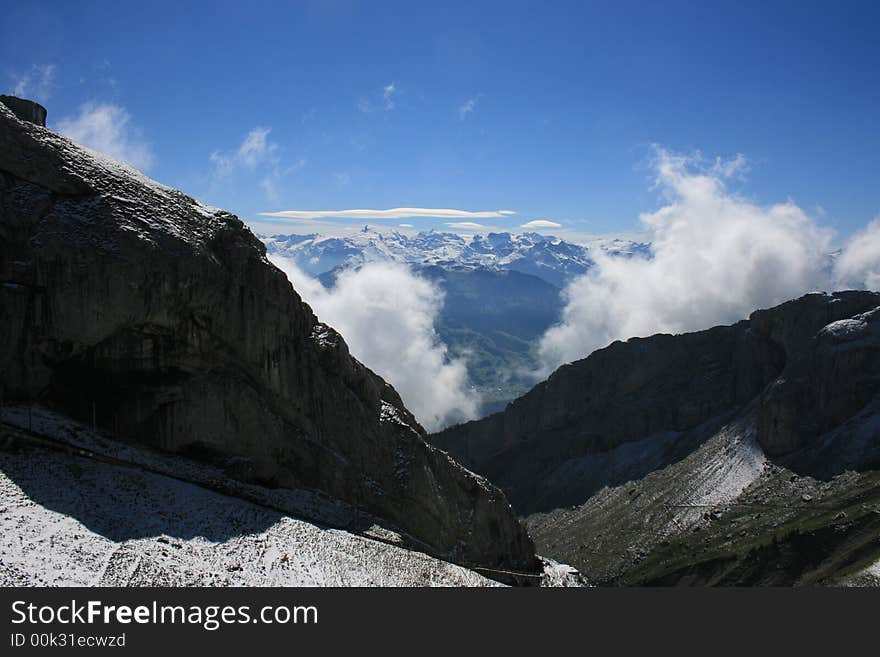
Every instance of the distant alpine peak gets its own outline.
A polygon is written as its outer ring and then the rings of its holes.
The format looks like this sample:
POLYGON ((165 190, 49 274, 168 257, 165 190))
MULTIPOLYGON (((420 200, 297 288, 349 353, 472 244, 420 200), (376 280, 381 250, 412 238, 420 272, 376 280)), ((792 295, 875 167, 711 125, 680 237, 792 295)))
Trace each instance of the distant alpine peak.
POLYGON ((347 236, 326 236, 318 234, 279 234, 260 237, 270 254, 291 258, 303 271, 316 276, 340 267, 357 267, 369 262, 396 262, 417 265, 431 265, 459 268, 482 268, 517 271, 534 275, 560 287, 576 276, 585 273, 592 265, 597 251, 624 257, 650 254, 650 245, 618 238, 596 238, 585 244, 569 242, 555 236, 529 232, 518 233, 496 232, 468 235, 430 230, 408 235, 397 231, 381 232, 366 226, 347 236))

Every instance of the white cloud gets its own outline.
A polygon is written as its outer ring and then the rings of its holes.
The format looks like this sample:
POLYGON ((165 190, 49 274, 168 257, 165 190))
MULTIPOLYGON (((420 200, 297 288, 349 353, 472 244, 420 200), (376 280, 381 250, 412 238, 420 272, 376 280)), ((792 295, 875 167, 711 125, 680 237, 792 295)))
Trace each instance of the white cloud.
POLYGON ((53 64, 45 64, 43 65, 33 65, 30 70, 23 74, 16 80, 13 92, 15 96, 26 98, 44 103, 50 98, 54 85, 54 80, 57 67, 53 64))
POLYGON ((474 97, 469 99, 460 106, 458 111, 460 120, 464 120, 468 114, 472 113, 475 109, 480 99, 480 95, 474 97))
POLYGON ((444 224, 447 226, 454 229, 473 230, 478 230, 486 228, 484 225, 478 223, 472 222, 452 222, 444 224))
POLYGON ((400 222, 399 227, 409 228, 413 228, 414 226, 413 224, 407 223, 401 223, 400 222))
POLYGON ((547 220, 542 220, 533 220, 525 223, 519 227, 529 229, 554 228, 561 228, 562 224, 555 222, 547 220))
POLYGON ((276 185, 276 181, 274 176, 270 174, 264 177, 260 182, 260 186, 264 191, 267 198, 271 201, 278 201, 279 197, 278 191, 276 185))
POLYGON ((381 96, 372 95, 373 100, 366 96, 360 97, 357 103, 357 108, 363 113, 371 113, 377 110, 381 109, 387 112, 393 110, 395 106, 394 96, 398 91, 396 83, 392 82, 383 86, 381 96))
POLYGON ((234 157, 224 154, 219 151, 215 151, 210 154, 209 159, 214 166, 214 176, 217 178, 222 178, 228 176, 233 172, 235 164, 234 157))
POLYGON ((214 165, 214 175, 219 178, 228 176, 238 167, 244 167, 252 170, 262 165, 276 165, 278 161, 277 154, 277 144, 271 142, 267 139, 272 128, 264 127, 255 127, 244 138, 239 146, 234 152, 226 153, 216 150, 210 154, 210 160, 214 165))
POLYGON ((303 272, 291 260, 278 256, 269 256, 273 263, 285 272, 297 291, 312 307, 320 319, 340 331, 354 356, 391 383, 400 394, 405 404, 428 430, 436 430, 451 423, 475 418, 479 401, 469 386, 464 361, 448 359, 446 346, 440 342, 433 325, 443 303, 442 291, 430 282, 415 275, 406 266, 390 263, 370 263, 358 270, 349 270, 340 274, 334 287, 329 290, 303 272))
POLYGON ((269 139, 271 127, 257 126, 248 132, 235 150, 224 152, 216 149, 209 156, 213 169, 212 175, 215 182, 227 178, 237 171, 257 172, 259 176, 258 184, 270 202, 277 203, 280 197, 278 186, 283 177, 295 173, 304 168, 306 161, 301 158, 289 166, 284 167, 281 161, 278 144, 269 139))
POLYGON ((545 332, 539 347, 545 374, 561 363, 583 357, 614 340, 663 332, 686 332, 743 319, 756 308, 771 306, 812 290, 821 289, 827 282, 827 261, 831 232, 822 228, 791 201, 764 207, 741 198, 727 191, 725 181, 744 172, 745 160, 740 156, 705 168, 697 159, 657 151, 656 182, 667 200, 665 205, 655 212, 641 215, 641 220, 653 245, 653 258, 613 258, 597 253, 595 266, 585 275, 573 281, 565 291, 567 302, 561 323, 545 332))
POLYGON ((148 170, 153 164, 155 159, 150 145, 143 141, 139 130, 130 125, 130 115, 122 106, 106 103, 101 104, 90 102, 81 106, 78 115, 61 119, 57 125, 57 131, 80 144, 128 163, 139 169, 148 170))
POLYGON ((880 217, 870 222, 866 228, 852 236, 836 259, 834 267, 834 274, 835 284, 838 289, 847 288, 862 288, 874 290, 880 290, 880 217))
POLYGON ((507 210, 485 211, 469 211, 453 209, 435 208, 417 208, 404 207, 383 210, 363 209, 329 210, 290 210, 275 212, 264 212, 259 215, 268 216, 302 220, 310 220, 322 218, 382 219, 397 219, 419 217, 443 218, 450 219, 465 218, 469 219, 503 217, 515 214, 514 211, 507 210))
POLYGON ((383 87, 383 92, 384 108, 386 112, 392 110, 395 106, 393 98, 393 95, 396 91, 396 87, 393 82, 383 87))
POLYGON ((274 158, 274 153, 277 149, 277 145, 268 141, 268 135, 272 128, 258 127, 250 131, 241 144, 237 152, 237 156, 244 165, 251 169, 274 158))

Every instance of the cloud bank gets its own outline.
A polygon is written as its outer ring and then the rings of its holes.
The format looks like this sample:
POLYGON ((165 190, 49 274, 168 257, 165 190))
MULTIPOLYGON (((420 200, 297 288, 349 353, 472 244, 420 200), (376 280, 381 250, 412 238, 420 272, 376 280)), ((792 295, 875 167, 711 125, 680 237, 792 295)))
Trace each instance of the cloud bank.
POLYGON ((835 283, 838 289, 847 288, 861 288, 873 290, 880 290, 880 217, 871 221, 865 229, 853 235, 835 261, 834 272, 835 283))
POLYGON ((324 218, 383 219, 398 219, 420 217, 459 219, 492 218, 514 215, 514 211, 507 210, 485 211, 478 211, 474 212, 454 209, 432 208, 417 208, 404 207, 383 210, 363 209, 331 210, 292 210, 260 213, 261 216, 267 216, 301 220, 310 220, 324 218))
POLYGON ((76 116, 61 119, 57 125, 57 131, 82 145, 128 163, 141 170, 149 170, 155 161, 152 149, 141 137, 139 131, 130 124, 130 115, 122 106, 106 103, 86 103, 80 107, 79 112, 76 116))
MULTIPOLYGON (((743 174, 746 161, 741 157, 706 165, 698 158, 681 156, 658 150, 655 164, 656 184, 665 197, 665 206, 640 218, 653 248, 653 257, 612 258, 597 252, 595 268, 572 282, 564 292, 567 302, 561 323, 549 329, 539 342, 544 376, 562 363, 581 358, 615 340, 663 332, 680 333, 740 320, 757 308, 771 306, 813 290, 824 289, 829 285, 828 256, 832 232, 820 226, 792 201, 768 206, 759 206, 728 191, 726 182, 743 174)), ((879 224, 875 224, 848 245, 838 260, 838 275, 867 280, 877 275, 879 224)))
POLYGON ((352 354, 392 384, 400 394, 405 404, 430 432, 453 423, 476 417, 479 400, 469 386, 464 361, 448 359, 446 346, 439 341, 433 325, 443 303, 442 291, 428 281, 414 275, 407 267, 392 263, 370 263, 358 270, 348 270, 341 273, 332 289, 328 290, 318 281, 304 273, 290 259, 270 255, 270 260, 286 274, 296 290, 312 307, 319 318, 337 329, 343 336, 352 354))

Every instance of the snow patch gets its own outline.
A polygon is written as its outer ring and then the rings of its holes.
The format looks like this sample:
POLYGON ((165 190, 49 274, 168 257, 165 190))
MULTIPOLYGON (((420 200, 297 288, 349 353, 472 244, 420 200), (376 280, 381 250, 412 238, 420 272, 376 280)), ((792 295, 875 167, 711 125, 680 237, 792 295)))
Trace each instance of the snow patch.
MULTIPOLYGON (((404 542, 399 534, 374 523, 364 537, 292 517, 274 509, 175 478, 182 475, 212 479, 223 476, 214 469, 167 455, 151 455, 143 448, 123 445, 45 410, 21 408, 5 409, 3 420, 67 438, 74 444, 111 451, 117 459, 122 455, 179 465, 173 476, 26 445, 0 451, 0 586, 492 586, 497 584, 472 571, 396 545, 404 542)), ((327 505, 326 513, 337 513, 333 500, 313 501, 327 505)), ((284 490, 268 491, 281 504, 284 490)))

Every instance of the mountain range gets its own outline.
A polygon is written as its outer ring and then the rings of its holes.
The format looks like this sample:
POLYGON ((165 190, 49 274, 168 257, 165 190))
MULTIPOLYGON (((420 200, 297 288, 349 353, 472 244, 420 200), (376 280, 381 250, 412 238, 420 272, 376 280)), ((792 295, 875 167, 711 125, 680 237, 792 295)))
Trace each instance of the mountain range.
POLYGON ((747 320, 694 333, 637 338, 614 343, 560 369, 499 413, 434 434, 430 439, 468 467, 500 485, 525 521, 541 552, 577 566, 590 581, 611 584, 767 584, 782 585, 842 582, 875 565, 880 553, 880 293, 867 291, 811 294, 770 309, 755 311, 747 320))
POLYGON ((443 305, 434 324, 439 340, 449 348, 449 357, 464 359, 470 380, 482 400, 480 416, 499 410, 534 384, 533 372, 539 368, 535 353, 537 342, 547 329, 559 321, 564 304, 562 290, 569 281, 591 269, 596 251, 619 257, 650 255, 650 245, 616 238, 597 238, 583 245, 532 232, 517 234, 506 232, 466 235, 431 230, 410 236, 396 231, 380 232, 367 227, 344 237, 290 234, 261 237, 269 255, 289 258, 303 271, 319 279, 327 288, 332 287, 339 272, 373 262, 394 262, 408 265, 415 273, 435 283, 444 293, 443 305))
MULTIPOLYGON (((225 477, 268 489, 316 491, 358 511, 346 529, 365 532, 373 525, 386 527, 423 552, 468 566, 536 574, 542 569, 531 541, 499 490, 426 442, 424 430, 405 407, 394 388, 350 355, 343 337, 316 318, 285 277, 266 258, 265 247, 237 217, 156 182, 128 166, 77 145, 0 103, 0 398, 6 404, 34 403, 123 441, 212 465, 225 477)), ((11 440, 37 451, 20 453, 15 459, 40 459, 39 445, 57 445, 58 436, 34 436, 28 425, 7 427, 11 440)), ((26 495, 30 484, 24 480, 16 482, 26 495)))
MULTIPOLYGON (((7 105, 0 96, 0 568, 2 585, 480 585, 495 583, 561 585, 880 585, 880 291, 816 292, 751 314, 737 323, 690 333, 619 340, 560 368, 495 414, 428 435, 393 387, 350 354, 344 337, 319 319, 267 256, 266 247, 239 219, 45 129, 45 113, 19 99, 7 105)), ((456 266, 421 260, 412 266, 447 287, 451 328, 535 338, 547 308, 529 309, 553 284, 531 273, 503 268, 496 263, 456 266), (475 299, 507 298, 498 311, 474 312, 475 299)), ((485 241, 465 238, 465 251, 478 253, 485 241)), ((520 237, 497 237, 497 255, 520 237)))
POLYGON ((596 238, 584 245, 533 232, 514 234, 507 232, 463 235, 432 230, 409 235, 397 231, 379 232, 366 226, 358 232, 341 237, 324 236, 317 234, 282 234, 262 237, 268 252, 290 257, 306 273, 317 276, 340 267, 356 267, 372 261, 389 261, 421 266, 434 266, 446 269, 509 271, 535 276, 558 288, 562 287, 574 277, 585 273, 593 263, 592 253, 598 250, 613 255, 649 254, 650 244, 614 238, 596 238))

